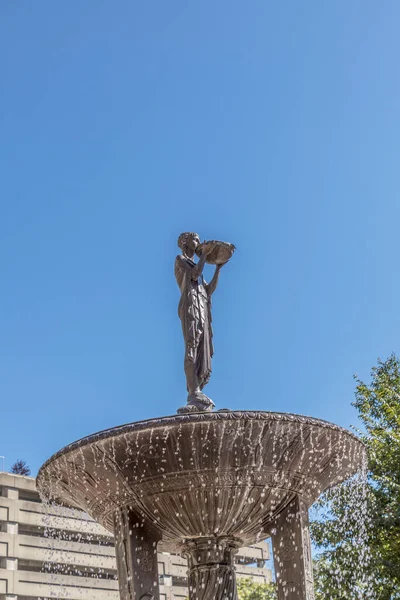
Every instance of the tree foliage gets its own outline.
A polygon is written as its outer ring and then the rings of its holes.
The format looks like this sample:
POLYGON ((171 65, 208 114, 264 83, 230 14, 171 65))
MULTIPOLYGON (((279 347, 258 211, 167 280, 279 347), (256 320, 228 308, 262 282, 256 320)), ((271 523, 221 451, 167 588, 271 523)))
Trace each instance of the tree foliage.
MULTIPOLYGON (((370 560, 360 566, 369 572, 372 597, 378 600, 393 600, 400 597, 400 361, 394 354, 385 361, 379 360, 377 366, 371 370, 371 382, 367 384, 356 378, 355 406, 365 430, 360 434, 367 448, 368 456, 368 483, 367 487, 369 514, 369 518, 365 524, 367 528, 367 543, 370 560)), ((337 534, 349 505, 345 486, 344 491, 333 504, 327 496, 320 503, 326 512, 322 520, 313 523, 312 532, 315 544, 323 550, 316 564, 316 581, 319 598, 350 599, 352 595, 336 594, 330 587, 332 583, 332 573, 341 571, 345 588, 353 576, 352 569, 351 551, 357 544, 354 532, 349 532, 347 547, 337 534)))
POLYGON ((273 584, 258 583, 248 578, 243 579, 239 579, 237 584, 238 590, 238 600, 276 600, 277 598, 275 585, 273 584))
POLYGON ((14 474, 25 476, 29 476, 31 472, 30 468, 25 461, 18 459, 12 466, 10 472, 14 474))

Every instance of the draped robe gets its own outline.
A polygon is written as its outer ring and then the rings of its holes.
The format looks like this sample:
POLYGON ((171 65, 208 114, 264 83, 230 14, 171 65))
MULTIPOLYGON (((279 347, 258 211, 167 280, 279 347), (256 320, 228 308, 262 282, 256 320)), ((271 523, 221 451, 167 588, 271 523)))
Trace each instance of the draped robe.
POLYGON ((175 275, 181 294, 178 310, 178 314, 181 320, 183 335, 185 343, 185 366, 188 361, 195 365, 200 390, 208 383, 212 371, 211 362, 213 354, 213 344, 212 339, 213 335, 211 323, 211 299, 208 293, 208 287, 202 275, 197 279, 193 279, 192 275, 196 262, 180 254, 175 261, 175 275))

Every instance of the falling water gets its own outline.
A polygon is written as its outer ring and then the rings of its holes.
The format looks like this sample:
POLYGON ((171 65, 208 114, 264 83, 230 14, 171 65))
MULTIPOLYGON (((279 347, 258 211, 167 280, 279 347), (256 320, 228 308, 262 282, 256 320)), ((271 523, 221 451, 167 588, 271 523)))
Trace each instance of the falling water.
POLYGON ((361 469, 352 477, 327 491, 314 505, 311 510, 312 524, 311 530, 322 549, 315 553, 315 571, 316 588, 324 600, 379 600, 374 596, 372 565, 369 541, 369 533, 371 520, 370 511, 370 501, 366 459, 364 459, 361 469), (321 531, 321 525, 324 530, 329 527, 330 534, 327 538, 321 531))
MULTIPOLYGON (((42 572, 49 576, 48 582, 53 590, 50 596, 42 596, 37 600, 53 600, 57 598, 67 599, 71 594, 71 585, 75 588, 72 596, 76 597, 76 579, 71 581, 70 577, 89 578, 99 580, 117 580, 115 568, 109 568, 115 559, 111 539, 100 535, 98 531, 99 527, 87 514, 80 510, 68 507, 50 500, 41 495, 43 510, 44 537, 47 541, 45 559, 43 563, 42 572), (86 564, 88 560, 81 560, 82 557, 87 557, 89 543, 92 558, 92 565, 86 564), (68 523, 74 521, 73 532, 68 527, 68 523)), ((80 591, 84 595, 84 588, 80 591)))

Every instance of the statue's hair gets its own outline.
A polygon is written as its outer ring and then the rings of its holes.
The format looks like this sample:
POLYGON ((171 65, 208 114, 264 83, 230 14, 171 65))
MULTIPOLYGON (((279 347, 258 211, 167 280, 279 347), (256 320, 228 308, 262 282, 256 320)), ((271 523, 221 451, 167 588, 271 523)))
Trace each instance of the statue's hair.
POLYGON ((190 237, 196 236, 199 237, 197 233, 193 232, 183 232, 179 237, 177 242, 180 249, 182 250, 186 243, 186 240, 190 237))

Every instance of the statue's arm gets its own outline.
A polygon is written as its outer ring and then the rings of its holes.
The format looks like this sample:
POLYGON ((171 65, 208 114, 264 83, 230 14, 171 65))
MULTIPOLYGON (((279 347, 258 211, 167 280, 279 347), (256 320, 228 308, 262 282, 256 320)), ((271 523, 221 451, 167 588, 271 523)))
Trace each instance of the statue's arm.
POLYGON ((184 274, 189 272, 187 271, 191 269, 190 268, 188 264, 183 260, 181 256, 178 255, 175 260, 174 270, 175 276, 176 279, 179 287, 181 288, 181 286, 184 276, 184 274))
POLYGON ((219 278, 220 270, 222 266, 223 265, 217 265, 214 275, 210 283, 205 286, 208 294, 210 296, 214 293, 217 287, 219 278))
POLYGON ((182 269, 188 274, 190 274, 191 280, 197 280, 203 271, 206 260, 206 255, 201 256, 198 263, 192 268, 179 254, 176 259, 175 268, 182 269))
POLYGON ((196 280, 199 278, 203 271, 207 256, 206 254, 202 254, 196 266, 191 269, 191 274, 192 280, 196 280))

